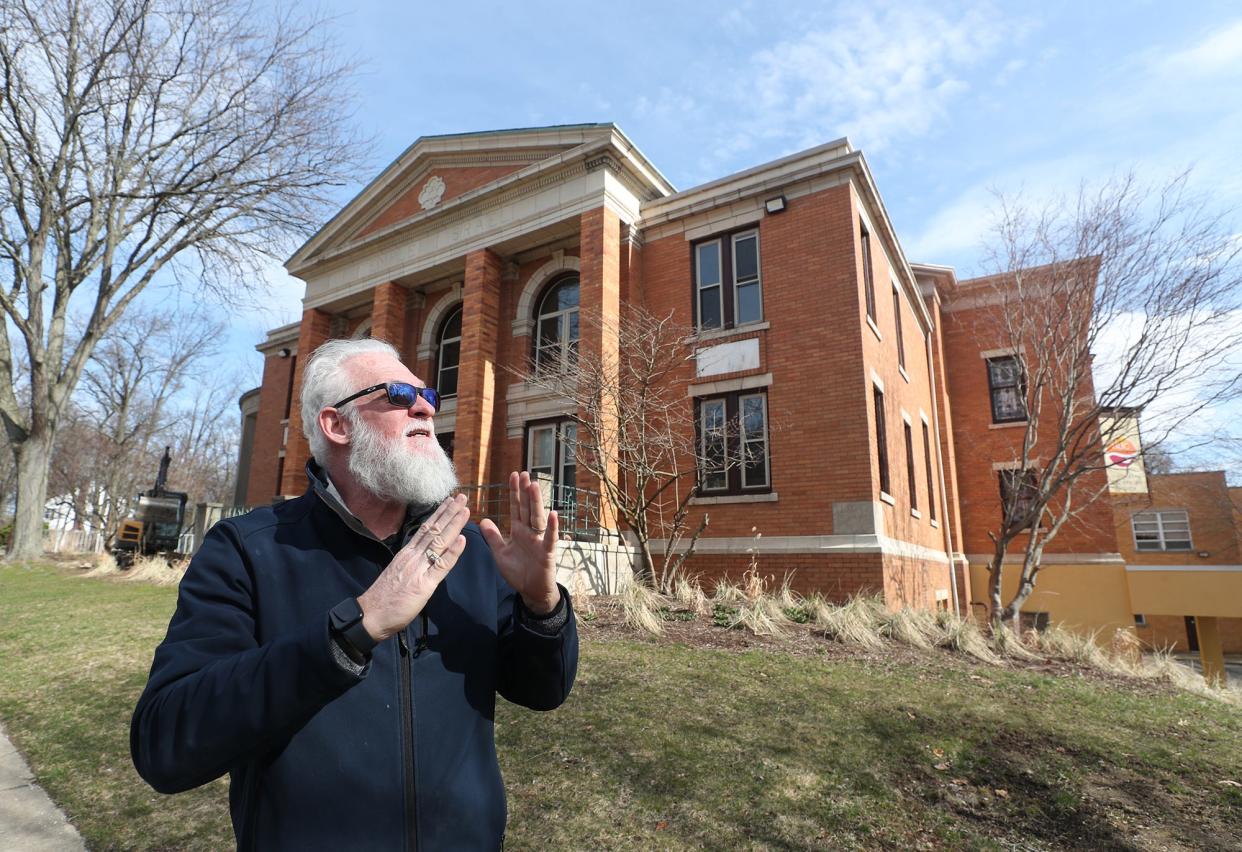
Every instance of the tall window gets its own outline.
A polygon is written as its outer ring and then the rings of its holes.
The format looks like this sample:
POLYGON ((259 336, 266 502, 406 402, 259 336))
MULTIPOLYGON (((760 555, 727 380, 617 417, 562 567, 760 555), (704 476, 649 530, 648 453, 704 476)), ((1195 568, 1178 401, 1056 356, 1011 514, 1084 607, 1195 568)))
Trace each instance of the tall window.
POLYGON ((935 498, 936 490, 934 481, 928 424, 925 420, 922 424, 922 433, 928 492, 928 507, 930 520, 936 520, 936 505, 935 498))
POLYGON ((462 320, 462 309, 459 305, 447 317, 441 325, 437 343, 437 377, 435 386, 442 397, 455 397, 457 392, 462 320))
POLYGON ((579 276, 572 275, 559 280, 548 289, 538 303, 536 314, 535 366, 538 373, 563 372, 570 368, 576 359, 579 336, 579 276))
POLYGON ((901 368, 905 369, 905 356, 902 321, 901 300, 899 290, 894 282, 892 289, 893 308, 897 350, 898 356, 898 363, 901 368))
MULTIPOLYGON (((1011 523, 1020 521, 1031 513, 1038 495, 1037 475, 1035 470, 1029 468, 1025 470, 999 470, 1000 494, 1004 521, 1007 526, 1011 523)), ((1023 528, 1030 528, 1034 519, 1029 519, 1023 528)))
POLYGON ((903 426, 907 468, 907 479, 910 498, 910 509, 917 511, 918 507, 915 465, 913 454, 913 446, 912 427, 909 422, 904 422, 903 426))
POLYGON ((576 502, 576 424, 567 421, 530 425, 527 431, 528 453, 527 466, 533 481, 549 483, 551 488, 552 507, 560 511, 572 510, 576 502))
POLYGON ((879 387, 873 385, 873 400, 876 425, 877 453, 880 481, 880 490, 885 493, 891 493, 888 460, 885 418, 884 393, 879 387))
POLYGON ((1026 389, 1022 366, 1018 357, 1013 355, 987 359, 987 365, 993 422, 997 423, 1022 421, 1027 419, 1025 396, 1026 389))
POLYGON ((769 454, 766 403, 766 391, 734 393, 699 401, 698 432, 700 463, 700 489, 705 494, 756 492, 770 490, 769 454))
POLYGON ((875 322, 875 298, 873 278, 873 264, 869 232, 860 218, 859 223, 866 307, 867 317, 875 322))
POLYGON ((697 324, 700 329, 715 329, 735 327, 763 320, 758 230, 750 229, 745 231, 704 241, 694 246, 695 311, 697 324))
POLYGON ((1158 511, 1139 512, 1132 515, 1131 521, 1136 551, 1188 551, 1192 547, 1188 513, 1183 510, 1164 510, 1158 511))

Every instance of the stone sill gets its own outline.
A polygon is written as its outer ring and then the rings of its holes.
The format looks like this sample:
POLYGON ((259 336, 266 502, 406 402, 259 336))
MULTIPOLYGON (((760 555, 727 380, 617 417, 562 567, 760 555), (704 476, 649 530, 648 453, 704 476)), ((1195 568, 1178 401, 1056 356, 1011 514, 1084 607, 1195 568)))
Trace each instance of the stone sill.
POLYGON ((715 505, 724 504, 778 502, 778 492, 770 492, 761 494, 747 494, 712 496, 695 497, 690 500, 690 505, 715 505))
POLYGON ((1028 421, 1022 420, 1024 421, 1017 421, 1001 423, 993 423, 988 425, 989 430, 1012 428, 1023 427, 1027 426, 1028 421))
POLYGON ((880 499, 885 503, 895 506, 895 498, 891 495, 884 491, 880 491, 880 499))
POLYGON ((757 331, 770 329, 770 322, 766 321, 755 322, 727 329, 720 329, 708 331, 700 331, 688 338, 688 342, 693 343, 718 340, 746 334, 757 331))

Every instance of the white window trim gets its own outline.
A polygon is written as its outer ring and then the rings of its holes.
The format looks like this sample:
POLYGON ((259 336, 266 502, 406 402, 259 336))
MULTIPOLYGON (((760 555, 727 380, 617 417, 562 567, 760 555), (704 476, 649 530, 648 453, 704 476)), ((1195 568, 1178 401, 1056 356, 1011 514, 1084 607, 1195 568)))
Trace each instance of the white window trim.
POLYGON ((1176 553, 1194 551, 1193 533, 1190 522, 1188 510, 1179 508, 1162 508, 1160 509, 1147 509, 1133 512, 1130 517, 1130 522, 1133 542, 1136 553, 1158 553, 1171 552, 1176 553), (1167 547, 1167 541, 1164 529, 1164 514, 1182 513, 1185 517, 1187 547, 1171 549, 1167 547), (1136 518, 1141 515, 1154 516, 1157 528, 1157 540, 1160 546, 1157 550, 1140 548, 1135 527, 1136 518))
POLYGON ((770 461, 768 423, 767 398, 766 392, 753 394, 740 395, 738 401, 739 435, 739 443, 741 471, 740 481, 742 490, 750 488, 764 488, 770 486, 770 461), (745 462, 745 446, 749 439, 745 430, 745 401, 754 398, 759 398, 762 404, 763 426, 762 442, 765 463, 764 468, 764 481, 760 483, 748 484, 746 476, 747 472, 745 462))
MULTIPOLYGON (((554 345, 558 351, 556 359, 557 365, 552 368, 555 374, 564 374, 572 368, 569 353, 571 349, 568 328, 570 315, 580 313, 580 306, 535 315, 534 342, 534 366, 538 371, 540 350, 552 348, 540 346, 539 325, 544 319, 557 318, 559 339, 554 345)), ((562 286, 558 284, 542 296, 540 303, 554 290, 562 286)), ((579 296, 581 293, 581 280, 579 275, 579 296)))
MULTIPOLYGON (((452 369, 457 370, 460 379, 460 373, 461 335, 454 338, 447 338, 441 337, 436 341, 435 350, 436 387, 440 387, 440 377, 443 369, 443 348, 446 343, 458 342, 459 347, 458 364, 452 369)), ((445 322, 441 325, 441 329, 446 325, 448 320, 452 315, 452 310, 445 314, 445 322)), ((456 391, 448 397, 456 397, 456 391)))
POLYGON ((513 337, 528 336, 534 332, 535 322, 533 318, 537 299, 546 283, 553 277, 565 272, 572 271, 581 274, 580 258, 572 255, 565 255, 563 250, 557 250, 546 263, 533 273, 522 290, 511 326, 513 337))
POLYGON ((749 320, 746 325, 764 321, 762 276, 761 267, 761 250, 758 228, 753 228, 730 236, 730 243, 732 259, 734 326, 739 328, 743 325, 738 318, 740 301, 738 295, 739 284, 737 270, 737 242, 753 235, 755 242, 756 264, 756 275, 753 282, 744 282, 744 286, 748 286, 753 283, 759 290, 759 300, 760 314, 758 320, 749 320))
POLYGON ((705 474, 699 490, 703 493, 728 491, 728 449, 727 426, 727 401, 722 398, 704 400, 699 409, 699 424, 700 458, 706 461, 707 457, 707 443, 708 431, 705 420, 708 405, 719 404, 722 410, 722 419, 725 423, 724 450, 723 456, 724 470, 724 484, 719 487, 709 488, 706 484, 707 475, 705 474))
MULTIPOLYGON (((723 238, 718 237, 694 245, 695 289, 695 329, 701 331, 705 329, 702 323, 701 294, 704 287, 701 278, 701 265, 699 253, 707 246, 715 245, 717 252, 717 266, 719 274, 719 281, 706 287, 718 287, 719 314, 721 324, 718 328, 723 329, 725 321, 723 306, 723 291, 724 287, 723 274, 723 238)), ((709 331, 718 329, 716 327, 710 327, 709 331)))

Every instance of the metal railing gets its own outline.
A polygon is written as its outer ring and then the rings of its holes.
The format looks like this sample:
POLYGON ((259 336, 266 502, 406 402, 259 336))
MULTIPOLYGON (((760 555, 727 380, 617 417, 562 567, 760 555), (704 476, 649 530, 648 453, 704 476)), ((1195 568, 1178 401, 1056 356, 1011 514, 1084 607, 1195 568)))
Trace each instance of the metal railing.
MULTIPOLYGON (((598 492, 544 481, 540 483, 544 491, 544 506, 558 511, 561 536, 568 535, 576 541, 599 541, 601 532, 599 515, 600 497, 598 492)), ((491 518, 502 531, 507 534, 510 522, 509 488, 507 483, 494 483, 461 488, 460 492, 467 496, 474 521, 491 518)))

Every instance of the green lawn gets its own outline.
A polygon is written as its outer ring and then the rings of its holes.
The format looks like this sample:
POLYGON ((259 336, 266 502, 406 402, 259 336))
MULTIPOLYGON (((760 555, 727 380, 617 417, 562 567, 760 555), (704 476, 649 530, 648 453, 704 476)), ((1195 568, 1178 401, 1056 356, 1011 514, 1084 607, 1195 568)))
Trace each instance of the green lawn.
MULTIPOLYGON (((1221 781, 1242 782, 1242 711, 1206 699, 1086 678, 971 665, 942 653, 843 658, 837 653, 795 655, 772 649, 721 650, 636 639, 587 623, 578 683, 567 706, 547 715, 502 706, 496 727, 510 799, 509 849, 979 848, 1236 849, 1242 841, 1242 788, 1221 781)), ((46 788, 94 848, 219 848, 231 846, 224 781, 175 797, 159 796, 140 782, 128 760, 128 719, 175 601, 175 589, 72 576, 70 568, 0 566, 0 718, 46 788)))

